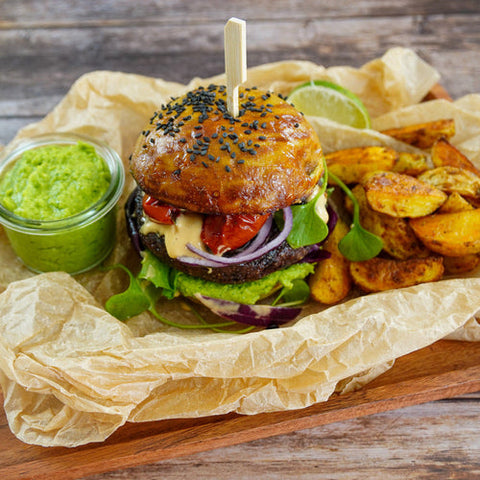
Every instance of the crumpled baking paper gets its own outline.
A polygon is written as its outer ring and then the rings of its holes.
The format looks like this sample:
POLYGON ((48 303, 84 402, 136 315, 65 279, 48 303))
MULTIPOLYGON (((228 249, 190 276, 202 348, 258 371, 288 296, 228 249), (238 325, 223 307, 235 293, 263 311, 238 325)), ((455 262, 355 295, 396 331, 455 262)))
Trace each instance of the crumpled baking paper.
MULTIPOLYGON (((101 308, 107 298, 125 288, 125 275, 120 271, 99 269, 73 277, 62 272, 34 275, 15 258, 2 229, 0 233, 0 334, 0 378, 5 400, 5 409, 11 431, 22 441, 45 446, 73 446, 104 440, 124 423, 221 414, 233 411, 246 414, 302 408, 328 399, 332 393, 356 389, 392 366, 394 359, 444 338, 480 341, 480 328, 476 317, 480 311, 480 272, 474 272, 465 277, 354 298, 328 309, 316 304, 308 304, 301 319, 287 327, 240 335, 176 329, 164 326, 145 313, 122 324, 101 308)), ((329 79, 351 89, 366 103, 376 129, 449 117, 456 119, 457 133, 452 141, 480 167, 480 108, 480 95, 470 95, 451 103, 439 100, 418 104, 440 76, 411 50, 396 48, 359 69, 347 67, 325 68, 309 62, 280 62, 249 69, 247 84, 287 94, 294 86, 312 79, 329 79)), ((5 150, 9 151, 19 139, 42 133, 64 131, 82 133, 106 142, 120 154, 127 169, 129 155, 137 136, 154 110, 171 98, 202 84, 224 83, 223 75, 206 79, 195 78, 187 85, 124 73, 100 71, 81 76, 58 106, 41 121, 23 129, 5 150)), ((415 150, 373 130, 360 131, 319 118, 309 117, 326 152, 353 146, 382 144, 403 150, 415 150)), ((126 234, 123 213, 119 207, 116 248, 106 263, 122 263, 135 270, 139 262, 126 234)), ((190 322, 192 315, 183 299, 162 302, 159 308, 168 319, 190 322)), ((128 177, 121 204, 135 184, 128 177)))

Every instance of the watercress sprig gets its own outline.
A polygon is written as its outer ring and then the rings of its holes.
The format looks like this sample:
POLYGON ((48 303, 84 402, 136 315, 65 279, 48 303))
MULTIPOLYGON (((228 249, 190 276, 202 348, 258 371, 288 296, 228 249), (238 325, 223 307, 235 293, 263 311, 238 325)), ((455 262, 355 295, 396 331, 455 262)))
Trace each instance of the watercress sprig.
POLYGON ((313 199, 304 204, 291 206, 293 221, 292 228, 287 240, 289 244, 292 248, 299 248, 304 246, 316 244, 325 239, 328 234, 328 227, 324 220, 318 216, 316 209, 316 205, 320 197, 325 193, 328 181, 328 171, 326 167, 325 159, 323 156, 324 170, 324 174, 321 187, 313 199))
POLYGON ((363 261, 371 259, 379 254, 383 247, 383 242, 379 237, 364 229, 360 224, 359 205, 357 199, 349 188, 335 175, 329 171, 329 175, 336 184, 340 187, 353 203, 353 213, 352 224, 350 230, 342 239, 338 245, 339 251, 348 259, 352 261, 363 261))

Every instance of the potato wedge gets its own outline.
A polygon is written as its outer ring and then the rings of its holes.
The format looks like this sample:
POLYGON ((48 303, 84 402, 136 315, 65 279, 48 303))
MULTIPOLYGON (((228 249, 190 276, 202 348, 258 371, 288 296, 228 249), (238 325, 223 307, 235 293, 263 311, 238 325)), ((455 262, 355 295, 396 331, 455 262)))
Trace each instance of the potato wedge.
POLYGON ((407 152, 399 152, 398 159, 392 169, 392 171, 412 176, 417 176, 429 169, 426 155, 407 152))
MULTIPOLYGON (((406 219, 383 214, 375 211, 369 207, 362 185, 356 185, 352 190, 359 204, 360 212, 360 221, 363 227, 372 233, 378 236, 382 239, 384 251, 393 257, 399 259, 406 259, 412 257, 423 257, 428 256, 429 252, 417 238, 406 219)), ((347 210, 352 211, 349 200, 346 200, 346 206, 347 210)))
POLYGON ((449 256, 460 256, 480 253, 480 208, 452 213, 439 213, 419 218, 413 218, 409 220, 410 225, 417 236, 427 248, 442 255, 449 256))
POLYGON ((421 217, 431 214, 441 206, 447 199, 447 195, 440 190, 432 186, 413 177, 393 172, 376 172, 365 177, 362 182, 368 203, 372 209, 378 212, 397 217, 421 217))
POLYGON ((458 257, 444 257, 444 261, 445 273, 452 275, 457 275, 469 272, 480 266, 480 254, 471 254, 458 257))
POLYGON ((354 283, 359 287, 366 292, 375 292, 406 287, 416 285, 422 283, 436 281, 442 277, 444 270, 442 256, 430 256, 425 258, 419 259, 395 260, 376 257, 370 260, 362 262, 352 262, 350 265, 350 270, 354 283))
POLYGON ((448 139, 454 136, 455 132, 455 124, 453 119, 442 119, 440 120, 402 127, 383 130, 381 133, 392 137, 398 140, 421 149, 426 149, 431 148, 438 139, 444 137, 448 139))
POLYGON ((476 168, 472 162, 445 138, 441 138, 436 141, 432 147, 431 154, 432 162, 435 167, 441 167, 446 166, 457 167, 471 172, 480 177, 480 170, 476 168))
POLYGON ((480 197, 480 177, 468 170, 451 166, 442 166, 427 171, 420 175, 418 179, 431 185, 445 192, 450 193, 456 192, 462 195, 476 198, 480 197))
POLYGON ((398 157, 398 153, 394 150, 388 147, 376 146, 369 146, 367 147, 362 147, 340 150, 326 155, 326 161, 328 169, 341 180, 346 184, 359 183, 365 174, 379 170, 391 170, 398 157))
POLYGON ((344 221, 339 218, 335 227, 325 242, 324 249, 331 253, 331 257, 318 263, 313 274, 309 278, 311 297, 318 302, 330 305, 338 303, 346 297, 350 291, 352 283, 349 268, 349 261, 338 251, 338 242, 349 232, 349 227, 344 221))
POLYGON ((422 100, 423 101, 428 101, 438 99, 442 99, 450 101, 453 101, 452 97, 451 97, 447 91, 442 85, 437 83, 430 90, 427 94, 422 100))
POLYGON ((473 210, 475 206, 471 205, 465 198, 463 198, 459 193, 455 192, 450 194, 444 204, 439 208, 438 213, 452 213, 459 212, 467 210, 473 210))

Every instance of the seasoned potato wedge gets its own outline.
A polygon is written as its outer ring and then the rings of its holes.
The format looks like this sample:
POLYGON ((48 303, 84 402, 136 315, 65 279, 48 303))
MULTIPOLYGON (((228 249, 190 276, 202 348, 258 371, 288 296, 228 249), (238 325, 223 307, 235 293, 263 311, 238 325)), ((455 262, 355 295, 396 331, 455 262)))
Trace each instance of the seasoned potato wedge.
POLYGON ((430 256, 422 259, 412 259, 402 260, 386 259, 377 257, 367 261, 361 262, 352 262, 350 265, 350 270, 354 283, 366 292, 375 292, 411 286, 426 282, 437 281, 442 277, 444 271, 443 262, 443 258, 439 256, 430 256))
POLYGON ((455 275, 466 273, 471 271, 480 266, 480 254, 472 254, 456 257, 444 257, 444 261, 445 273, 455 275))
POLYGON ((447 91, 442 85, 437 83, 430 90, 427 94, 422 100, 423 101, 428 101, 438 99, 442 99, 450 101, 454 101, 453 100, 447 91))
POLYGON ((480 177, 468 170, 456 167, 448 166, 442 166, 427 171, 420 175, 418 179, 431 185, 445 192, 450 193, 456 192, 462 195, 473 197, 480 197, 480 177))
POLYGON ((403 142, 421 149, 426 149, 431 148, 438 139, 444 137, 448 139, 454 136, 455 132, 455 124, 453 119, 442 119, 440 120, 397 128, 388 129, 381 132, 381 133, 392 137, 403 142))
MULTIPOLYGON (((425 257, 430 253, 417 238, 406 219, 383 214, 375 211, 369 207, 362 185, 356 185, 352 190, 359 204, 360 212, 360 221, 363 227, 372 233, 378 236, 382 239, 384 251, 393 257, 399 259, 406 259, 412 257, 425 257)), ((352 207, 349 200, 345 202, 347 210, 352 211, 352 207)))
POLYGON ((376 172, 365 177, 362 183, 365 190, 367 201, 372 209, 379 212, 396 217, 422 217, 430 214, 440 207, 447 200, 447 195, 440 190, 432 186, 413 177, 393 172, 376 172))
POLYGON ((460 168, 471 172, 480 177, 480 172, 471 161, 447 140, 445 138, 441 138, 436 141, 432 147, 431 154, 432 161, 434 166, 439 167, 448 166, 460 168))
POLYGON ((463 198, 459 193, 455 192, 450 194, 444 204, 439 208, 438 213, 453 213, 468 210, 473 210, 475 206, 471 205, 465 198, 463 198))
POLYGON ((399 152, 398 158, 395 164, 392 169, 395 172, 413 176, 417 176, 429 169, 426 155, 407 152, 399 152))
POLYGON ((346 184, 357 183, 361 181, 365 174, 379 170, 390 170, 394 165, 398 157, 398 153, 394 150, 388 147, 376 146, 370 146, 366 147, 362 147, 340 150, 326 155, 326 162, 329 170, 346 184))
POLYGON ((413 218, 409 220, 410 225, 417 236, 427 248, 442 255, 449 256, 459 256, 480 253, 480 208, 452 213, 439 213, 419 218, 413 218))
POLYGON ((349 227, 344 221, 339 218, 335 227, 325 242, 324 249, 331 253, 331 257, 318 263, 313 274, 309 280, 311 295, 313 299, 321 303, 331 305, 339 302, 347 296, 351 288, 351 278, 349 268, 349 261, 338 251, 338 242, 349 232, 349 227))

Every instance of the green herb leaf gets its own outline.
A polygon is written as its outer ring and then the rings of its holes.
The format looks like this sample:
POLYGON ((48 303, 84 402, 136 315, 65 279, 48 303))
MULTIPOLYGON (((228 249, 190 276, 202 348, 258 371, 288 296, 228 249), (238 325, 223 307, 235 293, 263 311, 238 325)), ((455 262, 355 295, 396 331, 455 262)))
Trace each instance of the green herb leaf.
POLYGON ((163 289, 161 291, 164 296, 170 299, 176 295, 176 282, 178 274, 177 270, 171 268, 162 262, 154 255, 150 251, 145 251, 142 261, 142 267, 138 277, 150 281, 155 287, 163 289))
POLYGON ((358 223, 353 225, 350 231, 341 240, 338 245, 339 251, 348 259, 352 261, 363 261, 368 260, 378 255, 383 248, 383 244, 381 239, 370 232, 366 230, 358 223))
POLYGON ((324 164, 324 176, 322 180, 322 187, 312 200, 305 204, 292 206, 291 209, 293 217, 293 222, 292 229, 287 239, 288 242, 292 248, 297 248, 318 243, 325 239, 328 234, 328 226, 318 215, 315 208, 317 203, 326 190, 328 179, 328 172, 326 166, 325 159, 323 156, 322 160, 324 164))
POLYGON ((292 229, 287 239, 288 242, 292 248, 297 248, 318 243, 325 239, 328 234, 328 229, 327 224, 316 214, 315 205, 319 198, 317 195, 313 200, 303 205, 296 205, 291 207, 293 218, 293 224, 292 229))
POLYGON ((363 261, 371 259, 379 254, 383 247, 383 242, 379 237, 366 230, 361 226, 359 218, 359 205, 357 199, 348 187, 337 177, 330 171, 329 176, 335 181, 350 199, 352 201, 354 210, 351 229, 342 239, 338 245, 339 251, 348 259, 352 261, 363 261))
POLYGON ((110 314, 123 321, 141 313, 150 308, 151 304, 151 299, 142 288, 138 280, 125 266, 119 264, 112 267, 113 268, 122 268, 128 275, 130 281, 128 289, 123 292, 110 297, 105 304, 105 308, 110 314))
POLYGON ((284 287, 280 293, 272 304, 273 305, 277 305, 280 299, 282 300, 281 306, 287 306, 300 305, 306 302, 310 295, 310 289, 306 281, 299 279, 294 279, 291 287, 284 287))

